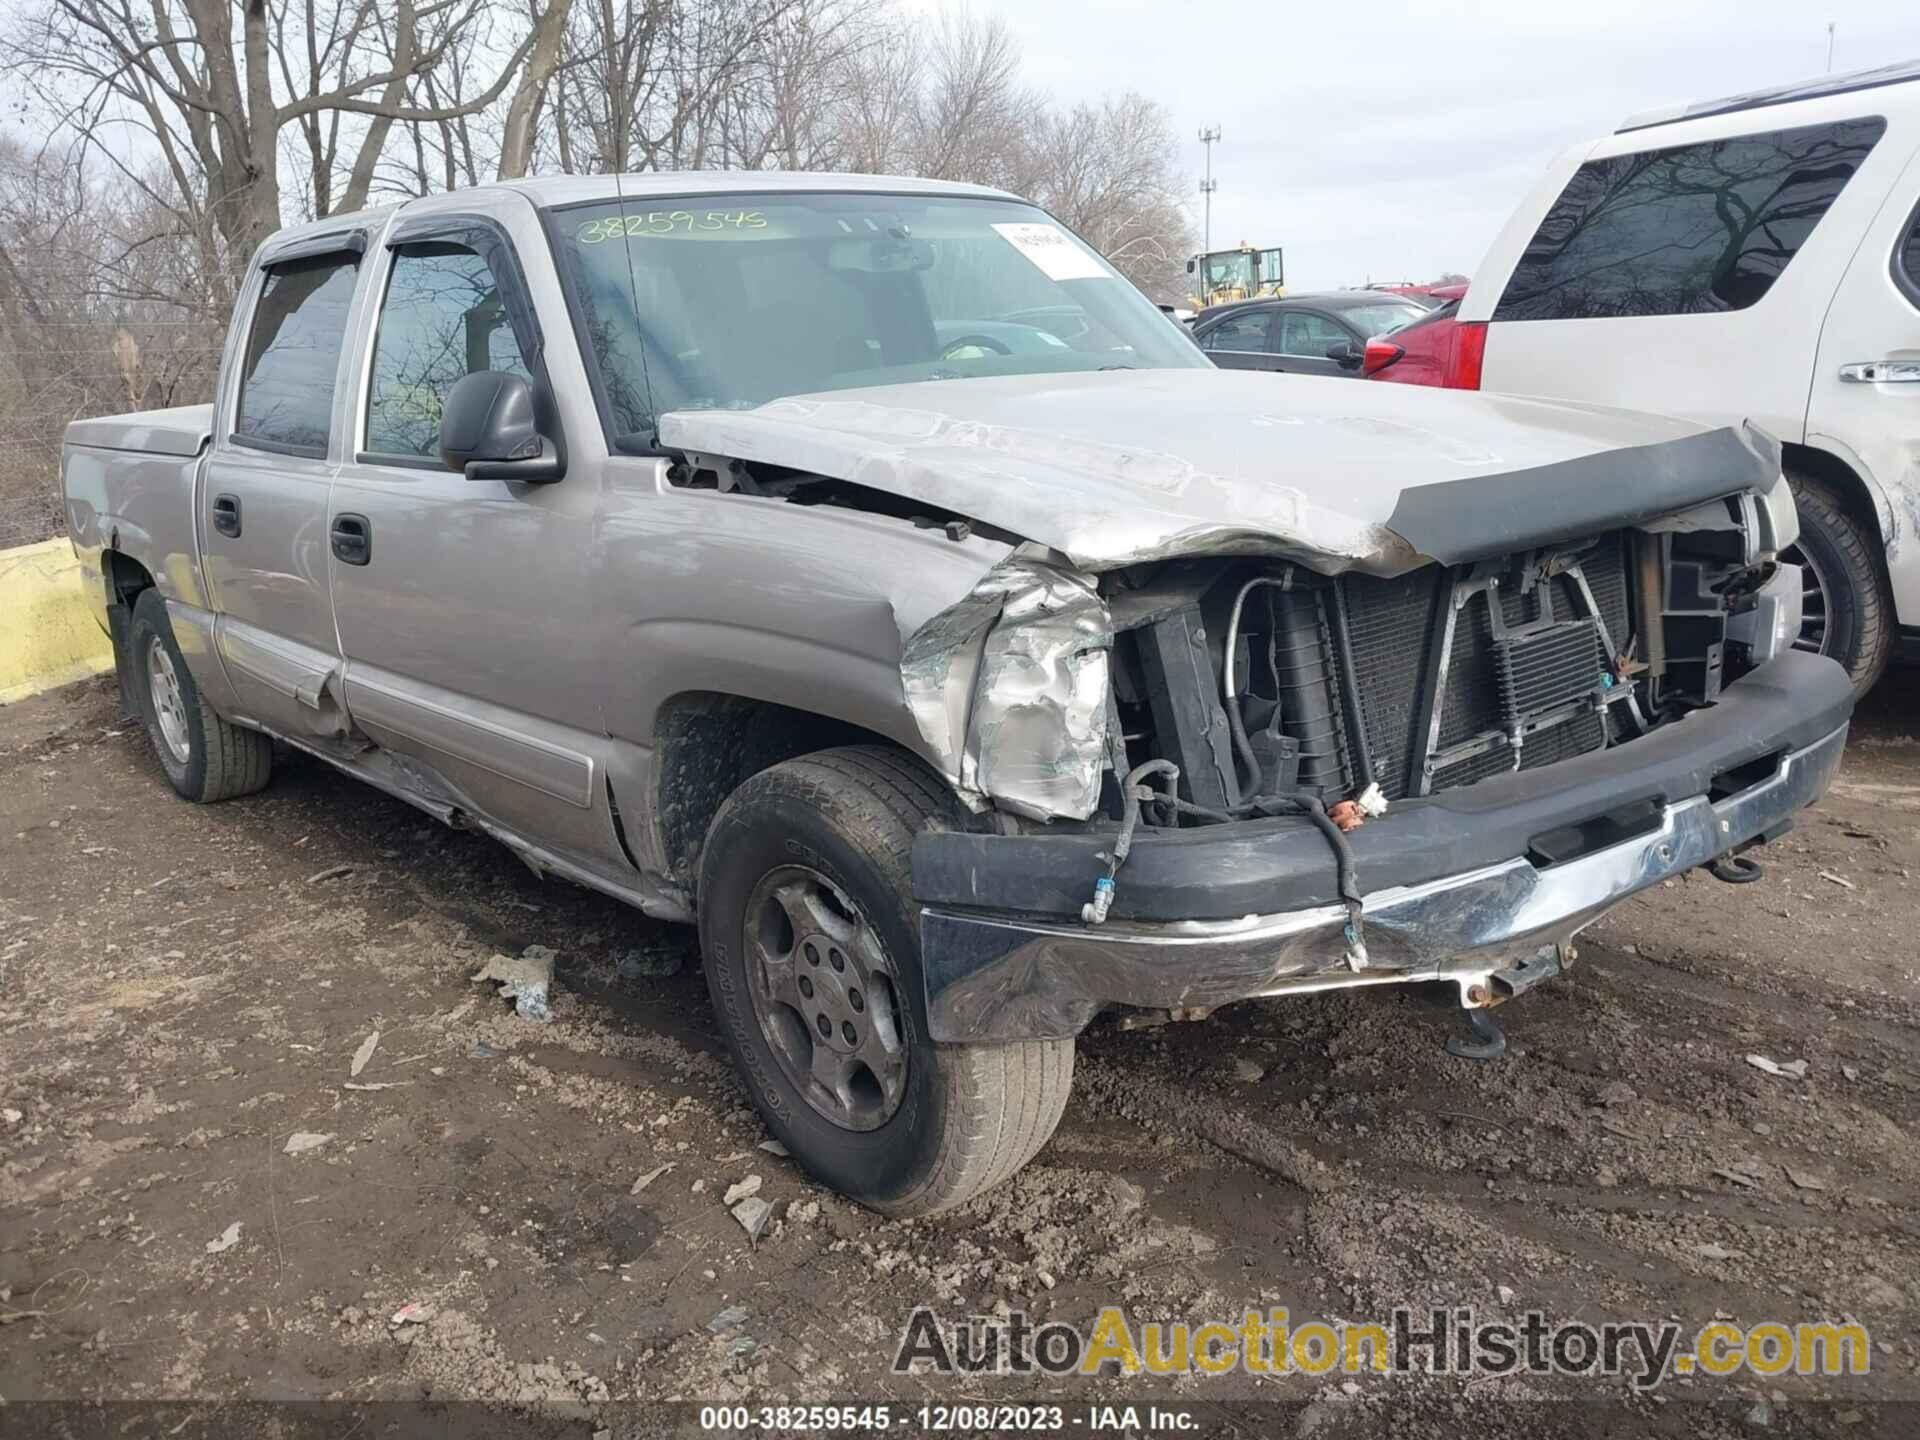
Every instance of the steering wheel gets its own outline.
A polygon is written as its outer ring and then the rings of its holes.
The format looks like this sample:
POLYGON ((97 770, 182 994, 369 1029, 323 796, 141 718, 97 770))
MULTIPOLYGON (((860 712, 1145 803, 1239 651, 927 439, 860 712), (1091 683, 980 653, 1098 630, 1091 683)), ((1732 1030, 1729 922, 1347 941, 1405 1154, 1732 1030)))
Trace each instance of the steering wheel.
POLYGON ((940 358, 944 360, 968 358, 955 353, 969 349, 977 349, 1008 357, 1013 353, 1010 347, 1001 341, 989 336, 978 334, 965 334, 947 343, 940 352, 940 358))

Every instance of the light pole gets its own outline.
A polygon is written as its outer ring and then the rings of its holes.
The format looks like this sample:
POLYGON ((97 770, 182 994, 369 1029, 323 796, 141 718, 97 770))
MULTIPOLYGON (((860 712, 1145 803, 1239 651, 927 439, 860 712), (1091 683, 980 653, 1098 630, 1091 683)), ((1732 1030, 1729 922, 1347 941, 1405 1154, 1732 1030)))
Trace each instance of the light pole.
POLYGON ((1205 176, 1199 185, 1204 198, 1203 253, 1210 253, 1210 224, 1211 198, 1219 184, 1211 177, 1211 147, 1221 139, 1221 128, 1217 126, 1201 129, 1198 138, 1205 148, 1205 176))

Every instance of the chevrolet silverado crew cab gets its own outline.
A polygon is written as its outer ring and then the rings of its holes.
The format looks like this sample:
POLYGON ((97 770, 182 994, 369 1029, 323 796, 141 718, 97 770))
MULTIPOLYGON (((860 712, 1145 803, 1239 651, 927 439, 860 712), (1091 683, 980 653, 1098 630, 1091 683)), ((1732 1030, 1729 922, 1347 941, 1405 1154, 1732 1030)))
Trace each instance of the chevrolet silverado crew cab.
POLYGON ((1713 425, 1752 421, 1783 441, 1784 468, 1798 497, 1802 536, 1787 558, 1802 567, 1802 647, 1844 663, 1862 694, 1894 659, 1920 661, 1920 483, 1915 437, 1920 434, 1920 60, 1631 116, 1613 134, 1577 145, 1558 156, 1494 241, 1460 304, 1374 343, 1363 358, 1362 373, 1377 380, 1514 392, 1679 414, 1713 425))
POLYGON ((926 180, 737 174, 543 179, 430 197, 282 231, 250 263, 212 404, 74 423, 63 460, 71 534, 161 767, 188 800, 219 801, 265 785, 278 741, 657 917, 698 924, 712 1002, 755 1106, 812 1173, 881 1211, 916 1215, 958 1203, 1019 1169, 1050 1136, 1067 1097, 1077 1034, 1103 1013, 1138 1022, 1197 1019, 1226 1002, 1340 987, 1415 985, 1463 1007, 1459 1052, 1498 1048, 1487 1009, 1557 973, 1573 935, 1627 895, 1698 865, 1735 877, 1831 780, 1853 701, 1840 665, 1797 649, 1796 517, 1776 446, 1762 432, 1562 403, 1221 370, 1079 238, 1013 195, 926 180))

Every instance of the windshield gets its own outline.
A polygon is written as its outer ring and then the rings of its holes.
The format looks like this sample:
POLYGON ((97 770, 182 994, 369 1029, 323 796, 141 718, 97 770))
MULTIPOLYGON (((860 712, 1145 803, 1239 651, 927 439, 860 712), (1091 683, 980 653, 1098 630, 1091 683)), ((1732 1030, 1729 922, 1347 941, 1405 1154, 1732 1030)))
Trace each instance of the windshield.
POLYGON ((1363 334, 1373 336, 1389 334, 1425 316, 1427 312, 1424 307, 1405 301, 1395 301, 1346 307, 1340 311, 1342 318, 1363 334))
POLYGON ((1253 255, 1251 251, 1214 252, 1203 257, 1205 283, 1209 288, 1228 287, 1250 288, 1254 284, 1253 255))
POLYGON ((783 396, 854 387, 1001 375, 1125 368, 1205 368, 1210 363, 1141 293, 1087 246, 1034 207, 1008 201, 819 193, 656 198, 565 209, 553 215, 556 250, 582 317, 582 337, 616 443, 650 445, 659 415, 672 410, 752 407, 783 396))

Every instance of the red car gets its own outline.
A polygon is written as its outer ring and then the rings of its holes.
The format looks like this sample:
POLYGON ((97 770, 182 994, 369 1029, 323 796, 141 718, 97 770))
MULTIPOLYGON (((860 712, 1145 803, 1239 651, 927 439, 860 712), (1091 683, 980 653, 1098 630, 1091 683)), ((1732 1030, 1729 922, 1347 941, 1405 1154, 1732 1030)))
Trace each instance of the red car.
POLYGON ((1479 389, 1486 331, 1485 323, 1461 322, 1456 318, 1465 285, 1440 287, 1450 293, 1441 305, 1422 318, 1386 336, 1369 340, 1362 355, 1361 372, 1363 378, 1447 388, 1479 389))

